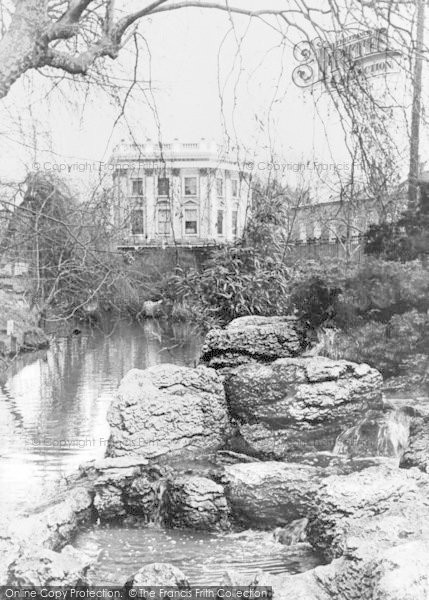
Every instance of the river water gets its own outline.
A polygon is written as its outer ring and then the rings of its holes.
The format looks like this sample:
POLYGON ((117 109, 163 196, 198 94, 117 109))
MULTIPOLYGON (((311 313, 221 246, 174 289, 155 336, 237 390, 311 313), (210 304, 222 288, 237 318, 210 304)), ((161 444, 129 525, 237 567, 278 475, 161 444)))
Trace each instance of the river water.
POLYGON ((114 324, 106 323, 98 328, 55 339, 47 351, 21 356, 14 362, 0 386, 0 508, 3 513, 21 511, 33 507, 55 491, 55 483, 64 475, 72 471, 82 462, 103 456, 109 432, 106 417, 107 409, 122 377, 132 368, 142 368, 161 363, 173 363, 193 367, 201 346, 201 335, 194 328, 182 324, 170 325, 147 320, 141 326, 122 322, 114 324))

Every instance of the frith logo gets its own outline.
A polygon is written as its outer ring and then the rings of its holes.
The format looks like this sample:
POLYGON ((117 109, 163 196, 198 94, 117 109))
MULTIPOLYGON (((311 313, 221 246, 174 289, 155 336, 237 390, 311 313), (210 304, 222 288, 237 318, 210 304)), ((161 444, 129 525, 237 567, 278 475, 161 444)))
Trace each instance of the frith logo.
POLYGON ((327 85, 336 87, 348 81, 352 72, 369 76, 380 74, 393 71, 398 65, 399 52, 390 46, 387 31, 383 29, 368 31, 341 38, 334 43, 323 41, 319 38, 312 41, 304 41, 297 44, 294 49, 294 58, 301 63, 293 70, 293 81, 300 87, 307 87, 322 82, 327 85))

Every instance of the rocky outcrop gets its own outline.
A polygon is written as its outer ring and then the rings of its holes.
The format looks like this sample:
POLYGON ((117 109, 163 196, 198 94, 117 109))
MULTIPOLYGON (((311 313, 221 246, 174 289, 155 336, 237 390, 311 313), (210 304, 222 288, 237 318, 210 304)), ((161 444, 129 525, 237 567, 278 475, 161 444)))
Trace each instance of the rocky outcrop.
POLYGON ((57 576, 59 582, 63 576, 65 582, 74 580, 84 575, 86 571, 80 563, 85 563, 86 558, 73 552, 70 547, 61 555, 57 552, 67 545, 79 528, 90 520, 92 515, 92 494, 84 487, 67 490, 67 497, 61 501, 49 506, 37 513, 22 517, 10 519, 2 524, 2 532, 0 536, 0 585, 10 584, 10 579, 17 580, 24 577, 25 569, 29 569, 29 575, 36 581, 45 577, 47 581, 54 581, 57 576), (70 558, 70 570, 67 564, 70 558), (71 561, 74 556, 75 562, 71 561))
POLYGON ((402 543, 396 546, 381 550, 374 548, 370 550, 358 552, 353 556, 345 557, 335 560, 327 566, 320 566, 300 574, 272 576, 265 573, 258 573, 252 576, 236 577, 226 574, 224 581, 226 585, 232 581, 252 587, 259 586, 272 586, 275 600, 289 600, 291 596, 289 591, 293 590, 293 600, 426 600, 429 596, 429 547, 427 543, 420 541, 402 543))
POLYGON ((126 588, 137 587, 162 587, 164 588, 169 586, 178 588, 180 590, 186 590, 190 589, 189 583, 182 571, 173 565, 166 563, 154 563, 146 565, 139 570, 125 585, 126 588))
POLYGON ((429 539, 429 478, 417 469, 402 470, 386 465, 370 468, 344 476, 333 475, 323 480, 315 497, 312 514, 307 531, 308 539, 315 549, 327 560, 352 554, 355 550, 368 546, 379 550, 410 540, 429 539))
POLYGON ((306 465, 275 462, 258 462, 254 463, 240 463, 225 467, 225 480, 227 497, 230 504, 233 517, 240 523, 254 527, 260 527, 271 528, 284 525, 296 519, 306 517, 310 510, 314 505, 314 500, 319 486, 322 473, 319 469, 306 465))
POLYGON ((218 374, 212 369, 200 367, 194 369, 173 365, 159 365, 143 370, 132 369, 122 381, 115 399, 107 415, 111 431, 108 447, 108 456, 134 455, 149 458, 171 456, 186 452, 188 453, 215 450, 225 443, 230 431, 230 427, 222 382, 218 374))
POLYGON ((175 479, 169 486, 166 501, 166 525, 175 528, 191 528, 197 530, 213 531, 230 529, 229 510, 222 486, 207 478, 196 476, 184 476, 175 479))
POLYGON ((202 350, 201 362, 216 369, 233 367, 254 361, 269 362, 281 357, 297 356, 302 350, 302 338, 300 324, 294 317, 270 317, 251 316, 234 319, 225 329, 213 329, 207 335, 202 350))
POLYGON ((8 584, 16 586, 65 586, 74 587, 80 585, 88 585, 86 574, 90 566, 90 561, 87 557, 70 546, 66 546, 60 553, 41 547, 36 546, 27 548, 10 564, 8 571, 8 584))
POLYGON ((91 516, 93 498, 91 493, 83 487, 68 490, 65 499, 53 505, 38 513, 11 521, 10 528, 14 539, 19 543, 25 543, 29 540, 37 541, 39 545, 49 549, 57 550, 68 544, 70 540, 79 527, 90 520, 91 516))
POLYGON ((340 431, 355 424, 366 409, 372 406, 378 406, 381 401, 382 376, 377 371, 364 364, 357 364, 346 361, 336 361, 321 357, 307 358, 281 358, 269 364, 242 365, 231 371, 225 378, 225 388, 228 405, 232 416, 237 419, 241 438, 235 443, 240 443, 251 453, 269 458, 284 459, 294 452, 298 453, 333 449, 337 437, 340 431))
POLYGON ((429 416, 414 416, 411 421, 408 445, 404 453, 400 463, 401 467, 406 468, 417 467, 424 472, 429 473, 429 416))

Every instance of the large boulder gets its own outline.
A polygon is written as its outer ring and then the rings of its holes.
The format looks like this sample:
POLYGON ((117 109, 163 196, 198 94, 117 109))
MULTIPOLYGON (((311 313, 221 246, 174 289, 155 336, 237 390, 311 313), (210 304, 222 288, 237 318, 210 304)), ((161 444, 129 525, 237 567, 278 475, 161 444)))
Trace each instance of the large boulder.
POLYGON ((256 363, 240 366, 230 371, 225 378, 225 390, 230 413, 238 422, 239 436, 234 443, 249 453, 267 458, 284 459, 297 452, 332 450, 338 435, 342 430, 355 424, 367 409, 381 405, 382 388, 382 378, 379 372, 364 364, 357 364, 346 361, 336 361, 321 357, 306 358, 281 358, 269 364, 256 363))
POLYGON ((9 526, 13 539, 22 545, 28 544, 30 540, 48 549, 58 550, 67 545, 80 527, 90 521, 92 514, 93 497, 89 490, 84 487, 67 490, 65 499, 51 505, 39 512, 20 518, 13 519, 9 526))
POLYGON ((69 547, 67 551, 67 557, 58 555, 57 551, 68 545, 80 527, 88 523, 92 516, 92 494, 84 487, 69 489, 64 500, 51 504, 40 510, 30 515, 5 518, 1 524, 0 547, 0 585, 6 585, 11 579, 15 581, 25 574, 26 569, 36 582, 40 574, 40 582, 46 575, 46 580, 54 581, 57 576, 59 582, 64 575, 64 581, 73 581, 73 577, 79 578, 83 573, 82 569, 75 561, 67 571, 67 558, 72 554, 69 547))
POLYGON ((90 567, 90 560, 71 546, 66 546, 61 553, 36 546, 27 548, 9 565, 8 574, 8 584, 16 586, 57 586, 74 587, 80 585, 88 585, 86 574, 90 567))
POLYGON ((373 597, 379 600, 426 600, 429 596, 429 542, 415 541, 390 548, 383 552, 380 556, 376 557, 371 565, 372 569, 368 569, 373 578, 373 597))
POLYGON ((202 350, 201 361, 209 366, 217 369, 233 367, 254 361, 269 362, 281 357, 297 356, 302 350, 302 336, 299 322, 293 317, 272 317, 250 316, 235 319, 224 329, 214 329, 208 332, 202 350))
POLYGON ((222 486, 207 478, 193 475, 176 478, 170 485, 167 493, 166 506, 166 525, 175 528, 189 528, 208 531, 225 530, 229 529, 229 509, 222 486))
POLYGON ((215 450, 224 444, 230 433, 230 425, 221 377, 212 369, 204 367, 190 368, 167 364, 155 366, 145 370, 132 369, 122 380, 115 400, 109 410, 108 417, 111 432, 107 452, 109 456, 133 455, 149 458, 215 450))
POLYGON ((356 550, 367 546, 380 549, 403 543, 404 539, 410 540, 429 539, 429 477, 416 469, 406 470, 398 469, 390 465, 372 467, 347 475, 333 475, 323 480, 315 497, 307 533, 308 539, 314 548, 328 561, 343 555, 352 555, 356 550))
POLYGON ((144 566, 125 584, 126 588, 136 587, 138 588, 142 587, 149 588, 153 587, 156 588, 174 587, 180 590, 189 590, 190 588, 189 582, 183 572, 173 565, 166 563, 152 563, 144 566))
POLYGON ((225 480, 227 497, 231 507, 233 517, 239 522, 249 526, 271 528, 284 525, 300 518, 306 517, 313 506, 322 473, 320 469, 308 465, 274 462, 241 463, 225 466, 225 480))

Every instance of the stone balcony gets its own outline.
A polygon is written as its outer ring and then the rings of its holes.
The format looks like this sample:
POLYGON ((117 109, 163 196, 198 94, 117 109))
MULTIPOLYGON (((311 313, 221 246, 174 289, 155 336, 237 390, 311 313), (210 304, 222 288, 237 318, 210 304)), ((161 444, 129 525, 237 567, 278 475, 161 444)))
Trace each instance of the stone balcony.
POLYGON ((229 153, 221 146, 212 141, 203 139, 198 142, 186 143, 175 140, 173 142, 160 144, 151 140, 147 140, 143 143, 138 143, 130 144, 122 142, 115 147, 111 158, 112 162, 135 161, 139 160, 152 162, 157 161, 161 162, 170 160, 220 161, 224 162, 237 163, 237 155, 232 151, 229 153))

